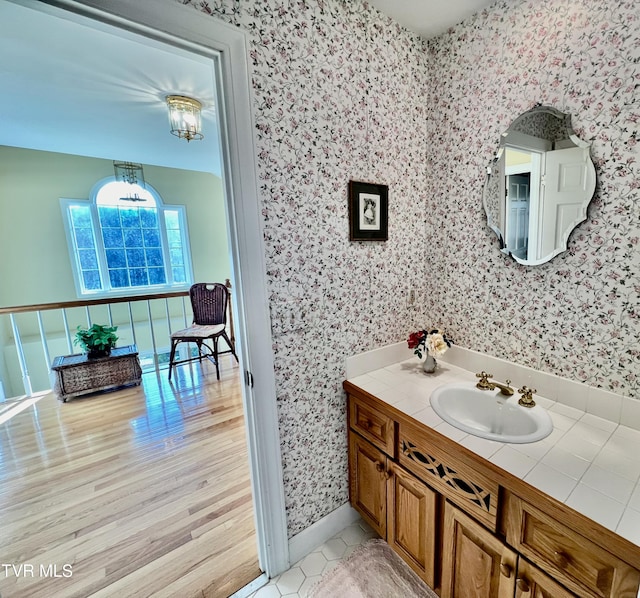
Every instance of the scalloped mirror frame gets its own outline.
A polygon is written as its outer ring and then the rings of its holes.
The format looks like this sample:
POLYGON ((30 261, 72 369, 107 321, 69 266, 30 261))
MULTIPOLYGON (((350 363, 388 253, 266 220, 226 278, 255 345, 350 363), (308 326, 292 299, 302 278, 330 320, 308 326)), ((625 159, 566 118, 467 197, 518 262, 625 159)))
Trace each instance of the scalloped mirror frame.
POLYGON ((501 137, 497 155, 487 168, 483 197, 483 203, 488 225, 498 237, 501 251, 524 265, 537 265, 545 263, 566 250, 570 234, 587 216, 587 208, 593 197, 596 185, 596 170, 590 155, 591 144, 580 139, 571 128, 571 116, 552 107, 538 105, 517 117, 501 137), (524 189, 524 198, 514 191, 524 189))

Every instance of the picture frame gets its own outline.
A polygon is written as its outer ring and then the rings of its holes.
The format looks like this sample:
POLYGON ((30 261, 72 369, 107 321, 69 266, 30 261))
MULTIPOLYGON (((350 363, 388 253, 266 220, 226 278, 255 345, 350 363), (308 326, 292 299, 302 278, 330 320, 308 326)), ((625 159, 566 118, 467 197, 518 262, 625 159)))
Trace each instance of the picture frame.
POLYGON ((349 217, 350 241, 386 241, 388 237, 388 186, 379 184, 349 180, 349 217))

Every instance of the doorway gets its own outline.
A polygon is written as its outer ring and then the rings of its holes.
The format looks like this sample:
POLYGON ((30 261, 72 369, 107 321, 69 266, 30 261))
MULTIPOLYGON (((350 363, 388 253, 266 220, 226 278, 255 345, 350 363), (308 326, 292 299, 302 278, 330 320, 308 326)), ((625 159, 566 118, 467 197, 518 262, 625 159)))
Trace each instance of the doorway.
POLYGON ((243 403, 245 413, 256 527, 258 531, 258 550, 261 568, 271 577, 288 567, 288 551, 275 395, 275 382, 271 352, 271 338, 260 229, 255 169, 248 68, 244 35, 188 8, 171 1, 145 0, 134 4, 124 0, 98 0, 81 3, 66 0, 47 2, 24 0, 15 3, 55 16, 91 23, 97 27, 115 27, 141 35, 154 42, 168 43, 179 53, 191 52, 215 61, 212 69, 221 85, 217 92, 220 121, 221 171, 226 201, 234 296, 234 313, 241 367, 243 403))
POLYGON ((530 209, 530 184, 531 172, 507 175, 507 215, 505 235, 507 239, 507 245, 510 249, 512 254, 522 259, 527 259, 530 209))

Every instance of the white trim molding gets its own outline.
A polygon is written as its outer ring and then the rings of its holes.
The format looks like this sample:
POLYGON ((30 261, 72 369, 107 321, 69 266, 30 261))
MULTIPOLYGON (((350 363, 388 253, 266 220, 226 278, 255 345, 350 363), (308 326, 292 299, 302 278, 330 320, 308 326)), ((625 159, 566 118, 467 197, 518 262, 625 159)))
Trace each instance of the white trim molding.
POLYGON ((289 568, 289 559, 283 477, 275 389, 275 379, 262 230, 256 172, 256 156, 247 39, 246 33, 217 19, 171 0, 53 0, 9 0, 60 16, 63 8, 65 18, 86 19, 127 30, 202 55, 211 56, 215 72, 222 84, 218 86, 224 163, 222 176, 225 190, 232 266, 234 311, 238 342, 237 347, 242 369, 251 373, 244 388, 244 399, 260 564, 270 578, 289 568))
POLYGON ((349 503, 346 503, 341 506, 319 520, 290 539, 289 544, 289 552, 292 565, 296 563, 337 534, 339 532, 360 519, 360 515, 351 507, 349 503))

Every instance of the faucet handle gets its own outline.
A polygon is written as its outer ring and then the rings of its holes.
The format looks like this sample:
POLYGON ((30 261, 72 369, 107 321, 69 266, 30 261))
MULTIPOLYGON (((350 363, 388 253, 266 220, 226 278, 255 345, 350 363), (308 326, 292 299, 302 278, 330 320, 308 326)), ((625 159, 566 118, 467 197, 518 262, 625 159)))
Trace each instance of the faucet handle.
POLYGON ((488 373, 484 370, 479 373, 475 373, 476 377, 480 378, 484 378, 487 379, 493 377, 493 374, 488 373))
POLYGON ((494 375, 490 374, 483 370, 482 372, 476 373, 476 377, 480 378, 479 382, 476 385, 477 388, 484 390, 492 390, 491 384, 489 383, 488 379, 494 375))
POLYGON ((530 408, 534 407, 536 404, 534 400, 532 395, 538 391, 535 389, 531 389, 526 386, 523 386, 517 390, 522 395, 518 402, 519 405, 530 408))

